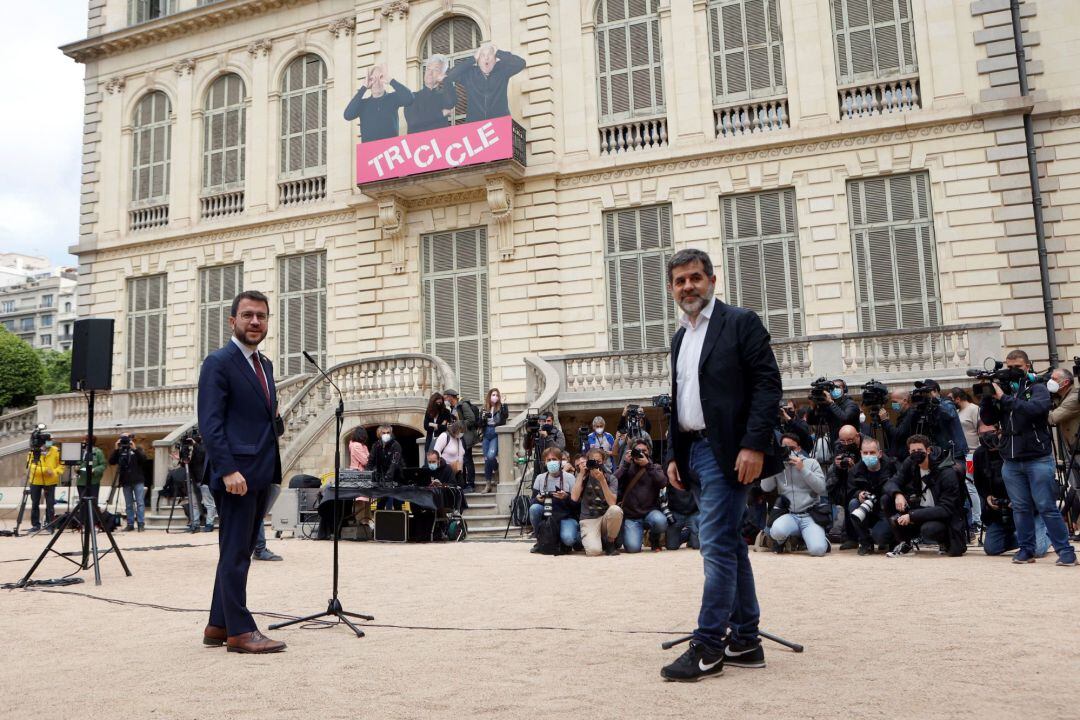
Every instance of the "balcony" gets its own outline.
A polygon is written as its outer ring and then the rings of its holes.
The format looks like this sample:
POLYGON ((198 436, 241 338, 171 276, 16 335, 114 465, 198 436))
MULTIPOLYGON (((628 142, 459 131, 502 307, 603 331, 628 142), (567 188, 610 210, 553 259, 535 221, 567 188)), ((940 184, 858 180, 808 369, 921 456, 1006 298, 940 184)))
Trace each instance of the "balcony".
POLYGON ((160 227, 167 227, 169 220, 169 208, 167 203, 153 206, 134 209, 129 210, 129 230, 134 232, 144 230, 160 227))
POLYGON ((666 117, 656 117, 658 118, 630 120, 606 125, 599 128, 600 152, 601 156, 620 155, 629 152, 665 146, 668 144, 668 135, 666 117))
POLYGON ((789 128, 788 104, 785 98, 757 101, 751 101, 737 105, 714 108, 715 137, 720 138, 729 138, 774 131, 789 128))
POLYGON ((842 87, 838 89, 840 120, 879 116, 894 113, 907 112, 921 107, 918 76, 908 77, 882 81, 875 80, 842 87))
POLYGON ((234 191, 222 192, 201 197, 201 219, 212 219, 242 214, 244 210, 245 193, 243 189, 234 191))
POLYGON ((279 181, 278 187, 279 191, 278 201, 280 206, 289 206, 309 203, 321 200, 326 197, 326 179, 325 175, 313 177, 279 181))

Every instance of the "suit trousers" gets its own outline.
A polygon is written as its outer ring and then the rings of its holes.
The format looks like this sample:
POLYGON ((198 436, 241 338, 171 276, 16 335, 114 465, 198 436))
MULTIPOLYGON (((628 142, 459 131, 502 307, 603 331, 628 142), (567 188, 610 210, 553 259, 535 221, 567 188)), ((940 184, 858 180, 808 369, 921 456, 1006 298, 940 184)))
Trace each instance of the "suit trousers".
POLYGON ((219 517, 219 555, 209 621, 211 625, 225 628, 229 637, 257 630, 257 626, 246 605, 246 588, 251 559, 265 514, 270 491, 269 485, 257 490, 249 490, 243 495, 230 494, 224 491, 215 491, 214 495, 219 517))

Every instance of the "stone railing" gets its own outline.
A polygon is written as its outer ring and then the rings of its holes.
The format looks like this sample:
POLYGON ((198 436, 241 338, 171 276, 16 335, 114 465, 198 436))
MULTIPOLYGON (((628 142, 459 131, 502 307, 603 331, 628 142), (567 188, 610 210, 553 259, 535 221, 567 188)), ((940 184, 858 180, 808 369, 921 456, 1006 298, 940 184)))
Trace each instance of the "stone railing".
POLYGON ((314 177, 280 181, 278 185, 279 191, 279 205, 283 206, 299 204, 325 199, 326 195, 326 176, 314 177))
POLYGON ((599 128, 601 155, 613 155, 643 149, 666 146, 668 141, 666 118, 657 118, 637 120, 629 120, 599 128))
POLYGON ((244 211, 245 197, 245 190, 223 192, 200 198, 201 210, 201 218, 210 219, 240 214, 244 211))
POLYGON ((922 107, 919 91, 919 80, 917 76, 884 81, 874 81, 843 87, 838 90, 840 116, 841 120, 875 116, 908 111, 922 107))
MULTIPOLYGON (((967 368, 981 365, 986 357, 998 358, 1002 353, 999 323, 977 323, 916 329, 849 333, 800 337, 773 342, 772 346, 785 386, 790 389, 804 388, 816 377, 844 377, 853 385, 874 378, 887 382, 933 377, 945 380, 961 380, 967 368)), ((670 388, 670 355, 666 349, 585 353, 544 358, 560 377, 559 401, 562 405, 599 403, 616 404, 667 392, 670 388)))
POLYGON ((786 98, 758 101, 751 101, 738 105, 718 108, 714 109, 715 137, 735 137, 789 128, 789 118, 786 98))
POLYGON ((0 416, 0 445, 6 445, 9 439, 20 440, 27 438, 38 422, 38 416, 37 405, 27 408, 11 411, 0 416))
POLYGON ((497 428, 499 468, 499 488, 497 496, 497 504, 500 512, 505 512, 514 496, 521 465, 515 461, 527 453, 524 448, 526 419, 531 410, 540 413, 551 411, 558 417, 557 404, 560 388, 560 377, 554 366, 546 360, 537 356, 525 356, 526 374, 526 406, 521 412, 510 418, 506 424, 497 428))
POLYGON ((129 210, 129 230, 136 231, 167 226, 169 221, 169 205, 166 203, 159 205, 129 210))

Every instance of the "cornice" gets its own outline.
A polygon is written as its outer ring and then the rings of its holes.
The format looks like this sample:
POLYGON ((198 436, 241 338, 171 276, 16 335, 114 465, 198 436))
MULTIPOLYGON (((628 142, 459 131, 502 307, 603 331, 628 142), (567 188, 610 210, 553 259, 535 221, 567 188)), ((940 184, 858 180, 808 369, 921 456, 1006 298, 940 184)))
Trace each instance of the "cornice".
POLYGON ((315 0, 223 0, 216 3, 198 7, 94 37, 61 46, 60 51, 80 64, 126 52, 137 48, 194 33, 277 10, 311 3, 315 0))

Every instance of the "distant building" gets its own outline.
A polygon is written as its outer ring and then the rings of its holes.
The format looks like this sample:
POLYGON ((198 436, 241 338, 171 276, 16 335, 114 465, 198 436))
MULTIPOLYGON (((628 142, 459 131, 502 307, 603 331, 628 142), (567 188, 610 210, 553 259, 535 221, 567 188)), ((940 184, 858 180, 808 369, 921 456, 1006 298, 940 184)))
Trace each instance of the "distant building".
POLYGON ((16 284, 24 282, 31 276, 49 270, 51 263, 46 257, 31 256, 15 253, 0 253, 0 287, 16 284))
MULTIPOLYGON (((76 318, 76 286, 77 274, 75 268, 61 267, 50 271, 32 273, 17 283, 0 286, 0 323, 9 331, 24 339, 34 348, 63 351, 71 348, 73 324, 76 318)), ((1 255, 2 260, 9 257, 22 258, 26 256, 1 255)))

